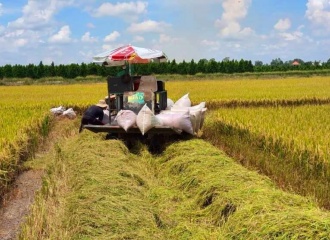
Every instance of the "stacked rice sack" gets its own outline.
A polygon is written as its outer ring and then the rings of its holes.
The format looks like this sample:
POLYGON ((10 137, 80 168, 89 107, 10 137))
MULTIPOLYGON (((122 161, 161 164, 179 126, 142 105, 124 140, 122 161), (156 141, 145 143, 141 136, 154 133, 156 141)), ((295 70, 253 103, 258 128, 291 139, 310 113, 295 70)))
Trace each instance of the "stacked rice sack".
POLYGON ((123 110, 119 111, 117 115, 116 120, 119 126, 123 128, 127 132, 131 128, 137 126, 140 130, 143 136, 147 132, 152 128, 156 126, 163 126, 170 127, 179 134, 183 131, 193 135, 197 134, 203 125, 205 113, 207 109, 205 106, 205 102, 201 102, 199 105, 191 106, 191 102, 189 98, 189 94, 186 94, 174 103, 171 99, 167 99, 167 110, 161 111, 158 115, 154 115, 154 114, 147 105, 144 105, 137 115, 133 111, 129 110, 123 110))
POLYGON ((137 115, 134 112, 130 110, 120 110, 117 115, 115 121, 116 119, 117 124, 127 132, 130 128, 135 127, 137 126, 140 130, 142 134, 143 135, 152 128, 156 126, 160 126, 161 124, 154 114, 147 105, 146 103, 142 108, 137 115))
POLYGON ((160 122, 162 122, 162 125, 171 127, 180 131, 181 130, 193 135, 197 134, 200 129, 202 128, 206 111, 205 102, 201 102, 199 105, 191 106, 191 101, 189 98, 189 94, 186 94, 174 103, 171 99, 168 99, 167 106, 167 110, 161 111, 160 114, 156 115, 156 118, 160 119, 160 122))

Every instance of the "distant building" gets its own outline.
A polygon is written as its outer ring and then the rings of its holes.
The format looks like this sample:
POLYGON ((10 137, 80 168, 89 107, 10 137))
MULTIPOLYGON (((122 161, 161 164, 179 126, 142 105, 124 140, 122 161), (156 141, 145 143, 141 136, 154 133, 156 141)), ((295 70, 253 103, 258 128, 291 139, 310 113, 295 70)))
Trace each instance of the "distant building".
POLYGON ((295 66, 299 66, 301 64, 296 60, 292 62, 292 65, 295 66))

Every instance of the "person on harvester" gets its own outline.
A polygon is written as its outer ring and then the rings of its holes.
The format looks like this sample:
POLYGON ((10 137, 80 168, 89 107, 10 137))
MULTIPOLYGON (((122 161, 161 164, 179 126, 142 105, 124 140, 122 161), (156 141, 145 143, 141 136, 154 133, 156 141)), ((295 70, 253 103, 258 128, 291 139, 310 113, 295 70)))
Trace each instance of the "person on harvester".
POLYGON ((95 105, 90 106, 84 113, 81 120, 81 124, 79 129, 79 133, 82 132, 84 124, 85 125, 91 124, 94 125, 104 125, 104 123, 102 122, 104 115, 104 110, 107 109, 108 106, 105 100, 100 100, 98 101, 100 102, 95 105))

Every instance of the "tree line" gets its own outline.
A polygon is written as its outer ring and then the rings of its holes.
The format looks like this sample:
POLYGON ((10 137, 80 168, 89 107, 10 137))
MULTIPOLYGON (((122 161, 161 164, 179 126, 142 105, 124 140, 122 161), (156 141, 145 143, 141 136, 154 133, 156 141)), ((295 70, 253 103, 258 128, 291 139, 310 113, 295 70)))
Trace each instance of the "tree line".
MULTIPOLYGON (((193 75, 197 73, 221 73, 228 74, 250 72, 263 72, 299 70, 311 70, 330 69, 330 58, 326 63, 316 62, 305 62, 300 59, 284 62, 279 58, 272 60, 270 64, 264 64, 260 61, 256 61, 253 65, 250 60, 232 60, 226 58, 221 61, 217 61, 214 59, 202 59, 197 62, 193 60, 189 62, 183 61, 179 63, 174 60, 163 63, 135 64, 133 67, 133 72, 138 75, 161 74, 170 74, 193 75), (292 65, 294 61, 296 65, 292 65)), ((78 77, 85 77, 89 75, 104 76, 115 76, 121 69, 121 67, 106 67, 92 63, 70 64, 65 65, 61 64, 56 66, 53 61, 50 65, 44 65, 42 61, 37 65, 33 64, 23 65, 12 65, 8 64, 0 67, 0 79, 7 78, 28 78, 37 79, 47 77, 60 77, 72 79, 78 77)))

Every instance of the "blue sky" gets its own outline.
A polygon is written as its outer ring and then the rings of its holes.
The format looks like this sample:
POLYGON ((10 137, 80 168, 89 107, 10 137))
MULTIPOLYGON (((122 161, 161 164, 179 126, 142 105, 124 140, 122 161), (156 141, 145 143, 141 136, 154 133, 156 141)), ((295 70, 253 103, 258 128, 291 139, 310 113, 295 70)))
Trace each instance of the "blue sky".
POLYGON ((53 61, 57 64, 79 63, 83 62, 88 63, 92 61, 92 56, 109 49, 125 44, 130 44, 138 46, 163 50, 170 60, 174 59, 178 62, 213 58, 220 62, 223 58, 252 60, 253 64, 257 60, 267 63, 276 58, 280 58, 284 61, 300 58, 305 61, 327 61, 330 57, 330 0, 324 0, 182 0, 116 1, 79 0, 0 0, 0 65, 11 64, 38 64, 41 60, 45 64, 49 64, 53 61))

